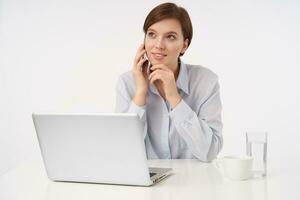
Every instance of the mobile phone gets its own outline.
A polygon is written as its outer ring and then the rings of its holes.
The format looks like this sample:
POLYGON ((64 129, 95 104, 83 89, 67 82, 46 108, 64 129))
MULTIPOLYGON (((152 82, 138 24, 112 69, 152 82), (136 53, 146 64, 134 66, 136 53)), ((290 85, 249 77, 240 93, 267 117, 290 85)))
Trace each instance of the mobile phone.
MULTIPOLYGON (((143 56, 147 61, 146 60, 143 66, 143 67, 147 67, 147 71, 148 75, 153 71, 150 69, 152 65, 150 62, 149 58, 148 57, 146 52, 143 56)), ((144 38, 144 42, 143 40, 144 48, 145 50, 145 36, 144 38)))
POLYGON ((147 72, 149 75, 152 71, 151 69, 150 71, 151 66, 152 66, 148 58, 146 52, 143 56, 146 60, 144 64, 143 63, 143 67, 147 67, 147 72))

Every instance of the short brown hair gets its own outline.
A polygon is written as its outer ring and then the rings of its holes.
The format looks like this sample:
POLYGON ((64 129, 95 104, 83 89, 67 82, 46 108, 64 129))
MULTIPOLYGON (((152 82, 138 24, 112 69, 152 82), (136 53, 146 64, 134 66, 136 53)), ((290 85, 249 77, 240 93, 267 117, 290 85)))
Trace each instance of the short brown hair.
POLYGON ((178 20, 181 26, 182 31, 184 39, 188 39, 188 46, 190 45, 192 38, 193 34, 193 30, 191 21, 188 12, 182 7, 176 5, 176 4, 167 2, 169 3, 164 3, 159 5, 152 9, 148 15, 147 16, 144 23, 143 28, 144 33, 146 34, 149 27, 159 21, 170 18, 178 20))

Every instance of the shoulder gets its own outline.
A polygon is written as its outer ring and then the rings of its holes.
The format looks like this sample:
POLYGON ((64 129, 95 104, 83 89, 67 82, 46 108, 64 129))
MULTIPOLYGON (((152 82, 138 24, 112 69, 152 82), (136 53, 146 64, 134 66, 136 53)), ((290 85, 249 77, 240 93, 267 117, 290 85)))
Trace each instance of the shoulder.
POLYGON ((128 72, 122 73, 119 77, 119 82, 124 82, 122 83, 126 82, 124 83, 129 83, 133 81, 134 81, 133 76, 131 71, 126 71, 128 72))
POLYGON ((189 90, 193 97, 199 100, 200 99, 204 101, 209 96, 214 92, 218 90, 219 90, 219 86, 218 77, 216 73, 209 69, 200 65, 196 65, 186 64, 186 67, 188 79, 189 90))
POLYGON ((133 71, 128 71, 124 73, 123 73, 119 76, 118 81, 116 88, 117 90, 127 92, 125 93, 133 94, 135 90, 135 83, 134 78, 132 72, 133 71))

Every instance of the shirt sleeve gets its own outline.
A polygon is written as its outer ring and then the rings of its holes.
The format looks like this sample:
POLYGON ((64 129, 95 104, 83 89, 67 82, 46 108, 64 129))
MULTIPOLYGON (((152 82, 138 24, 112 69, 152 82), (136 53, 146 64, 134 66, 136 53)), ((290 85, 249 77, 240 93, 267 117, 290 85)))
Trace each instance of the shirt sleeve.
POLYGON ((170 112, 170 116, 172 121, 173 121, 178 132, 183 139, 194 156, 201 161, 208 162, 214 159, 218 154, 223 146, 222 129, 221 112, 222 108, 220 99, 219 84, 217 80, 208 94, 197 112, 193 111, 187 103, 183 100, 170 112))
POLYGON ((137 113, 140 118, 142 122, 144 129, 143 134, 144 138, 146 137, 147 133, 147 129, 146 110, 146 106, 139 106, 134 103, 126 85, 124 80, 120 77, 117 84, 116 89, 116 99, 115 112, 120 113, 137 113))

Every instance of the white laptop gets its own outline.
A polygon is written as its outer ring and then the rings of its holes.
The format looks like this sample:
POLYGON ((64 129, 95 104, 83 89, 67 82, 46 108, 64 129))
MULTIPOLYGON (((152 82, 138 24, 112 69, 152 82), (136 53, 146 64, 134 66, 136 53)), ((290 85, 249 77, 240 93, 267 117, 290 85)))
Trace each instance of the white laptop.
POLYGON ((171 174, 171 168, 149 168, 147 164, 147 160, 143 134, 143 128, 138 115, 125 113, 94 114, 56 114, 34 113, 32 115, 41 151, 48 177, 52 180, 58 181, 116 184, 148 186, 157 182, 171 174))

